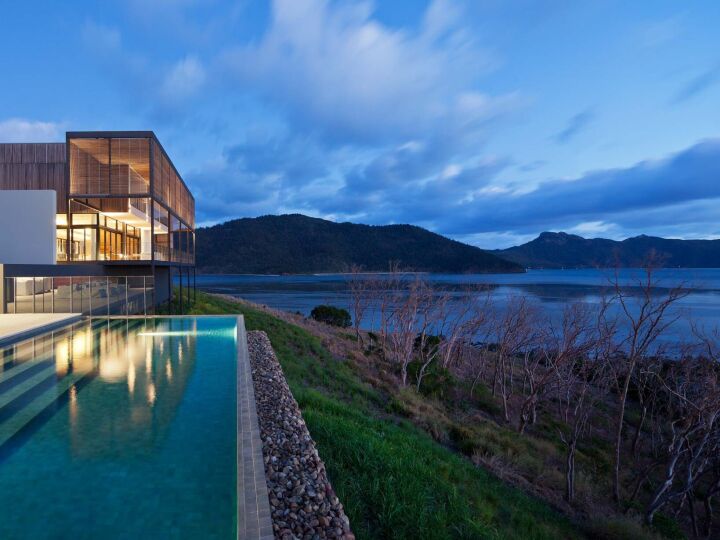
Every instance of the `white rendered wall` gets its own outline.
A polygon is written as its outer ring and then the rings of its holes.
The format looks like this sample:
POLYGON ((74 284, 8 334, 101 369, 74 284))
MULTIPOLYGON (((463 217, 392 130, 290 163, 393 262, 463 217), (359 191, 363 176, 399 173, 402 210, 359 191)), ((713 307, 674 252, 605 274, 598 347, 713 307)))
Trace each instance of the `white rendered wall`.
POLYGON ((56 192, 52 190, 0 190, 0 264, 56 264, 56 192))

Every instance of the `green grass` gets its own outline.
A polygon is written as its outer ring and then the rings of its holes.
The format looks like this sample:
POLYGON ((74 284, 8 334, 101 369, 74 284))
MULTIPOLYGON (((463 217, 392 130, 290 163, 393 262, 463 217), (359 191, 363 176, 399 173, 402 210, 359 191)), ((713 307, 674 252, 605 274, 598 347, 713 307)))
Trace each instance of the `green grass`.
POLYGON ((358 539, 396 538, 475 538, 554 539, 583 537, 568 520, 544 503, 506 484, 434 440, 426 433, 400 417, 387 414, 392 408, 388 397, 361 381, 349 362, 333 358, 317 337, 304 330, 261 311, 199 293, 197 301, 190 310, 191 314, 243 313, 248 330, 264 330, 268 335, 321 456, 325 463, 333 486, 345 508, 358 539))

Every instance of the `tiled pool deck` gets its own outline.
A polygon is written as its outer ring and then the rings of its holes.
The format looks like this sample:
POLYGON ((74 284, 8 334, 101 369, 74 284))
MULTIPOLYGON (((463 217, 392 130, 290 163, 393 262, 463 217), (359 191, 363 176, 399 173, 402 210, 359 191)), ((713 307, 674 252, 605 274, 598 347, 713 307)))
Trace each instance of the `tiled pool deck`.
POLYGON ((268 540, 274 538, 272 527, 270 510, 259 429, 247 343, 247 339, 243 317, 239 315, 237 327, 237 350, 238 358, 237 381, 238 394, 237 399, 237 459, 238 539, 243 540, 268 540))
POLYGON ((81 319, 82 314, 69 314, 29 313, 27 314, 0 314, 0 346, 9 343, 18 341, 30 336, 56 329, 77 321, 81 319))

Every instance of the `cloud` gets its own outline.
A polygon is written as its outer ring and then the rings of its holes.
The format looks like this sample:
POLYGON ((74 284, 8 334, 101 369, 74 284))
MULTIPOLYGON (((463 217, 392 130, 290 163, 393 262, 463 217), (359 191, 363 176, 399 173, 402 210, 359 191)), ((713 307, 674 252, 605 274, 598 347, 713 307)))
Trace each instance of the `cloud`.
MULTIPOLYGON (((552 29, 553 20, 575 17, 566 2, 523 0, 521 13, 503 3, 430 0, 392 14, 371 0, 274 0, 270 7, 215 0, 127 0, 117 13, 104 12, 105 23, 78 18, 82 38, 99 71, 112 81, 132 109, 132 121, 150 122, 181 148, 178 163, 216 156, 184 175, 197 197, 199 222, 294 210, 314 215, 372 223, 411 222, 448 234, 485 240, 523 237, 544 229, 562 229, 597 235, 648 226, 659 230, 670 219, 681 230, 699 230, 717 216, 717 142, 709 141, 664 160, 641 163, 633 167, 590 172, 573 180, 547 179, 547 170, 560 171, 563 165, 546 163, 560 148, 586 138, 601 127, 596 113, 607 108, 588 101, 573 106, 565 116, 553 117, 553 96, 533 96, 550 106, 518 117, 517 131, 502 133, 503 124, 528 103, 515 84, 543 93, 542 72, 525 73, 528 43, 510 39, 510 35, 538 36, 552 29), (500 70, 504 58, 487 45, 496 42, 517 65, 500 70), (530 154, 523 153, 535 128, 545 133, 530 154), (514 155, 489 155, 490 147, 514 155), (198 131, 216 133, 199 141, 198 131), (217 156, 216 141, 226 146, 217 156), (269 133, 254 133, 257 124, 269 133)), ((679 18, 629 24, 635 48, 673 46, 683 29, 679 18)), ((720 80, 720 66, 714 66, 679 89, 677 103, 695 97, 720 80)), ((614 152, 598 148, 610 163, 614 152)))
POLYGON ((590 110, 586 110, 577 114, 570 118, 566 126, 558 133, 554 137, 555 142, 559 144, 565 144, 569 142, 573 139, 580 133, 585 130, 594 118, 594 114, 590 110))
POLYGON ((391 189, 396 186, 410 186, 446 168, 444 164, 448 157, 447 149, 435 144, 428 145, 418 141, 410 141, 396 147, 388 149, 380 153, 368 162, 351 170, 346 176, 343 191, 349 196, 371 193, 391 189))
POLYGON ((273 175, 298 184, 303 184, 326 174, 327 170, 323 163, 321 151, 305 141, 286 137, 267 137, 265 138, 253 138, 243 143, 229 147, 224 151, 228 165, 244 172, 262 175, 273 175))
POLYGON ((280 138, 254 138, 245 143, 227 148, 222 161, 195 174, 186 175, 196 193, 201 222, 288 211, 297 211, 316 216, 376 224, 395 223, 413 223, 455 237, 495 243, 514 238, 524 238, 543 230, 569 230, 581 234, 620 237, 624 231, 651 232, 679 235, 684 231, 693 236, 720 235, 720 181, 720 139, 704 141, 664 159, 640 162, 632 167, 594 171, 572 180, 558 179, 540 182, 533 191, 519 191, 498 182, 499 174, 515 166, 509 159, 487 156, 454 163, 445 150, 414 141, 382 150, 344 169, 346 156, 341 152, 333 153, 307 140, 288 136, 280 138))
POLYGON ((48 142, 61 141, 64 135, 62 127, 59 123, 36 121, 18 118, 11 118, 0 122, 0 141, 13 143, 24 142, 48 142))
POLYGON ((342 150, 333 150, 312 140, 296 136, 266 137, 255 135, 244 142, 226 148, 220 161, 186 175, 195 193, 202 221, 209 222, 245 215, 279 212, 288 209, 339 219, 355 219, 371 223, 385 223, 403 221, 418 223, 440 217, 447 209, 482 192, 499 172, 509 165, 508 160, 492 157, 474 158, 471 162, 453 163, 448 151, 439 145, 426 145, 417 141, 412 141, 359 158, 342 150))
POLYGON ((302 202, 308 199, 307 191, 312 191, 316 182, 321 182, 330 173, 326 163, 332 159, 332 154, 326 154, 311 142, 291 136, 264 136, 255 134, 245 141, 225 148, 221 160, 184 175, 196 197, 199 222, 212 222, 244 216, 278 212, 283 208, 302 208, 307 211, 312 210, 302 202))
POLYGON ((685 30, 682 18, 679 16, 674 16, 663 19, 652 21, 644 24, 640 26, 639 31, 640 42, 643 47, 650 48, 656 48, 667 44, 678 39, 683 35, 685 30))
POLYGON ((429 3, 416 30, 401 30, 383 25, 373 15, 371 3, 312 0, 275 0, 267 30, 254 43, 232 49, 209 68, 207 78, 225 79, 233 95, 247 95, 263 104, 273 117, 275 136, 254 138, 249 132, 242 143, 228 146, 211 174, 198 171, 198 208, 203 208, 207 222, 232 217, 234 213, 279 212, 283 208, 292 208, 315 214, 376 222, 401 220, 412 214, 413 223, 440 212, 444 205, 471 198, 509 164, 505 158, 483 155, 483 145, 497 123, 524 105, 523 97, 511 91, 492 96, 478 88, 479 78, 495 66, 495 57, 479 47, 472 32, 465 28, 461 4, 444 0, 429 3), (230 183, 249 186, 250 196, 230 187, 230 183), (226 198, 220 195, 224 188, 229 188, 226 198))
POLYGON ((171 67, 162 83, 160 91, 161 96, 172 102, 177 102, 185 100, 194 95, 201 89, 204 84, 206 79, 206 75, 204 67, 197 57, 193 56, 189 56, 177 62, 171 67))
POLYGON ((445 0, 437 0, 429 6, 417 31, 391 29, 372 18, 372 8, 370 3, 332 3, 322 0, 275 0, 269 27, 258 43, 232 50, 225 56, 224 63, 244 88, 251 88, 261 97, 281 109, 297 129, 320 134, 329 140, 375 144, 422 138, 430 131, 472 133, 486 122, 516 106, 517 97, 513 95, 490 96, 475 89, 477 76, 493 67, 494 58, 477 45, 472 33, 463 27, 459 7, 445 0))
POLYGON ((104 25, 89 19, 85 21, 82 30, 82 38, 86 45, 100 52, 114 52, 120 50, 122 43, 121 33, 118 29, 104 25))
POLYGON ((214 223, 247 216, 253 216, 276 212, 275 208, 280 207, 281 179, 273 175, 262 175, 247 171, 236 164, 224 161, 216 164, 206 164, 202 169, 189 172, 184 175, 196 200, 196 221, 201 224, 214 223))
POLYGON ((136 24, 152 34, 155 39, 161 39, 166 42, 188 44, 193 48, 209 46, 236 31, 248 17, 249 2, 243 1, 222 2, 217 0, 126 0, 120 3, 128 13, 128 17, 136 24))
POLYGON ((119 29, 89 19, 84 22, 82 33, 82 40, 86 51, 98 64, 99 68, 105 72, 110 78, 115 79, 126 95, 131 95, 135 106, 142 104, 146 101, 148 94, 148 88, 155 89, 159 86, 158 70, 151 68, 149 62, 143 55, 127 50, 123 42, 122 34, 119 29), (135 99, 142 95, 144 99, 135 99))
POLYGON ((443 226, 446 231, 461 233, 500 231, 522 231, 575 226, 585 222, 609 221, 651 225, 653 221, 673 219, 688 223, 705 219, 713 213, 716 221, 720 187, 720 138, 699 143, 666 159, 639 163, 633 167, 592 172, 572 181, 553 180, 540 183, 534 191, 521 194, 505 193, 487 196, 468 205, 459 204, 447 212, 451 216, 443 226), (702 205, 705 212, 691 213, 676 211, 680 205, 702 205))
POLYGON ((147 115, 151 122, 166 124, 181 124, 196 110, 187 106, 190 101, 202 94, 201 90, 206 87, 208 78, 206 69, 198 55, 189 54, 170 63, 155 61, 147 56, 145 51, 135 51, 130 48, 132 41, 124 42, 120 30, 87 19, 83 27, 82 39, 88 52, 98 63, 98 67, 113 79, 136 111, 147 115))
POLYGON ((446 165, 447 160, 434 154, 434 149, 405 145, 377 156, 364 166, 352 170, 345 175, 344 185, 331 197, 325 195, 306 202, 323 213, 352 218, 371 223, 411 223, 431 226, 442 221, 457 208, 480 196, 497 174, 509 165, 507 160, 492 157, 478 158, 470 163, 446 165))
POLYGON ((541 168, 547 164, 547 161, 543 160, 534 160, 534 161, 527 163, 522 164, 518 166, 518 169, 523 172, 532 172, 537 170, 541 168))
POLYGON ((606 233, 613 229, 613 224, 599 220, 597 221, 582 222, 564 231, 569 233, 587 237, 590 236, 597 236, 602 233, 606 233))
POLYGON ((693 78, 689 81, 677 92, 672 101, 675 104, 682 103, 691 99, 705 91, 707 89, 720 81, 720 62, 714 66, 693 78))

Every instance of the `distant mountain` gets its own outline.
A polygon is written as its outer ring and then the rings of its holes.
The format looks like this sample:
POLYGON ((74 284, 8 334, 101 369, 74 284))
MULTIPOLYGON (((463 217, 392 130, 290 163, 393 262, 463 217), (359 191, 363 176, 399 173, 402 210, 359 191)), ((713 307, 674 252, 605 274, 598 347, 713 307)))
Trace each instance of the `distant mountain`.
POLYGON ((621 241, 598 238, 590 239, 562 232, 543 232, 535 239, 525 244, 505 249, 492 251, 497 255, 527 267, 542 268, 578 268, 601 267, 640 267, 646 263, 650 254, 654 253, 658 264, 665 267, 702 268, 720 268, 720 240, 689 240, 667 239, 642 235, 621 241))
POLYGON ((198 271, 206 273, 299 273, 344 272, 356 265, 367 271, 386 271, 391 261, 397 262, 401 268, 417 271, 460 273, 489 273, 522 272, 522 267, 481 249, 452 240, 416 226, 406 225, 374 226, 335 222, 295 214, 239 219, 209 227, 196 229, 196 255, 198 271))

